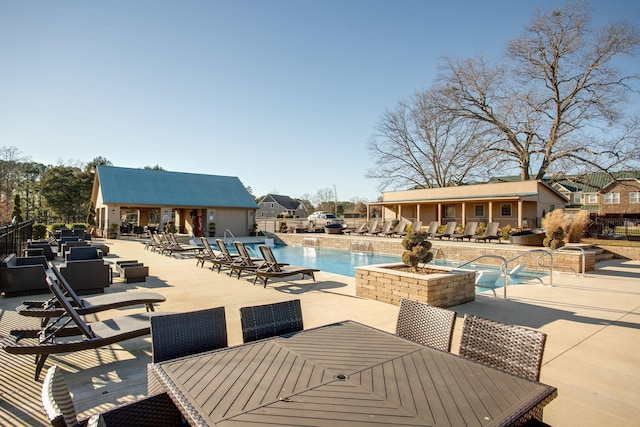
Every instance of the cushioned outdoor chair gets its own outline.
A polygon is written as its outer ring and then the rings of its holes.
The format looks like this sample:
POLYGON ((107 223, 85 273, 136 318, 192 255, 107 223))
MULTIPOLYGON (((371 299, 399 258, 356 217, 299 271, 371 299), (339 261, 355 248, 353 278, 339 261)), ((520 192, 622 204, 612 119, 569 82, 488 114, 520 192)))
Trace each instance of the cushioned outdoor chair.
POLYGON ((163 361, 207 351, 227 347, 227 333, 225 311, 224 307, 213 308, 182 313, 176 313, 159 315, 151 317, 152 363, 158 363, 163 361))
POLYGON ((451 239, 464 241, 465 238, 471 241, 471 239, 475 234, 478 227, 478 222, 468 222, 465 227, 464 231, 461 233, 455 233, 451 235, 451 239))
POLYGON ((427 236, 431 238, 436 234, 438 230, 439 224, 437 221, 431 221, 429 225, 426 232, 427 236))
POLYGON ((97 348, 150 334, 150 324, 149 320, 151 313, 141 313, 117 317, 98 322, 86 323, 68 301, 60 287, 51 277, 47 277, 47 282, 56 299, 65 312, 65 316, 60 317, 57 322, 51 324, 44 330, 14 330, 10 332, 13 336, 18 337, 15 341, 6 337, 3 342, 3 349, 11 354, 34 355, 36 364, 35 373, 35 379, 38 380, 41 371, 49 355, 53 354, 66 353, 97 348), (57 340, 63 337, 78 337, 70 340, 57 340), (35 342, 25 343, 21 339, 34 339, 35 342))
POLYGON ((354 234, 361 235, 365 233, 367 224, 366 222, 362 222, 357 228, 353 229, 349 229, 343 230, 344 235, 345 234, 350 234, 348 235, 354 234))
POLYGON ((256 277, 254 279, 254 285, 258 279, 263 280, 265 289, 269 278, 281 278, 300 274, 302 277, 309 276, 315 281, 314 273, 321 270, 300 266, 292 266, 278 262, 275 257, 270 247, 265 245, 258 245, 265 262, 255 270, 256 277))
POLYGON ((401 300, 396 327, 396 335, 418 343, 424 345, 444 351, 450 351, 452 338, 456 316, 455 312, 416 301, 402 298, 401 300))
POLYGON ((22 295, 38 294, 48 292, 48 287, 46 281, 46 271, 49 267, 46 257, 43 255, 24 257, 18 257, 12 253, 2 260, 0 267, 0 292, 4 292, 4 297, 10 297, 22 295))
POLYGON ((523 378, 538 381, 539 377, 546 340, 546 334, 542 332, 515 325, 506 324, 476 316, 465 314, 459 352, 460 356, 523 378))
POLYGON ((300 299, 283 302, 256 306, 244 307, 240 308, 241 323, 242 327, 243 339, 245 343, 262 339, 304 330, 300 299))
POLYGON ((56 364, 49 369, 43 382, 41 395, 42 405, 51 425, 55 427, 96 426, 137 426, 141 427, 172 426, 183 426, 181 413, 166 393, 150 396, 134 402, 125 404, 92 416, 88 419, 78 420, 72 398, 60 368, 56 364))
POLYGON ((500 237, 499 233, 500 229, 500 222, 489 222, 484 234, 480 235, 477 234, 471 237, 477 242, 481 241, 486 243, 487 241, 496 240, 500 243, 500 237))
MULTIPOLYGON (((77 313, 81 315, 91 314, 108 310, 139 305, 144 305, 147 311, 154 311, 154 305, 166 301, 165 297, 157 293, 151 292, 119 292, 86 297, 81 299, 60 273, 56 266, 52 266, 50 271, 54 274, 54 278, 64 294, 77 313)), ((50 319, 54 319, 66 314, 65 310, 62 308, 55 297, 48 300, 30 301, 25 301, 15 309, 19 314, 29 317, 37 317, 41 319, 41 327, 46 327, 50 319)))
POLYGON ((401 232, 396 234, 400 237, 405 237, 410 233, 420 233, 421 231, 422 225, 422 221, 417 220, 412 223, 410 231, 407 231, 408 226, 401 232))
POLYGON ((376 230, 370 233, 372 235, 385 235, 390 232, 393 225, 393 220, 386 220, 381 230, 376 230))
POLYGON ((377 230, 377 229, 379 222, 377 219, 372 221, 364 234, 369 235, 374 235, 374 234, 377 230))
POLYGON ((436 238, 442 240, 443 237, 448 237, 446 238, 451 239, 451 237, 455 232, 457 226, 457 222, 453 221, 447 223, 446 227, 443 233, 439 233, 437 232, 431 237, 436 238))

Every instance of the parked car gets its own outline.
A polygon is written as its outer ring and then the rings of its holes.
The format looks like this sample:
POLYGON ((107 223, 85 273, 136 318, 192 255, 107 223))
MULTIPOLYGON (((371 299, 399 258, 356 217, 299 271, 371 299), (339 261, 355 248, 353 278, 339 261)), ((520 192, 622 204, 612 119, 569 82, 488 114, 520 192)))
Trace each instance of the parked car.
POLYGON ((311 226, 315 226, 322 227, 326 225, 333 224, 343 224, 344 220, 329 212, 317 211, 308 216, 308 221, 311 226))

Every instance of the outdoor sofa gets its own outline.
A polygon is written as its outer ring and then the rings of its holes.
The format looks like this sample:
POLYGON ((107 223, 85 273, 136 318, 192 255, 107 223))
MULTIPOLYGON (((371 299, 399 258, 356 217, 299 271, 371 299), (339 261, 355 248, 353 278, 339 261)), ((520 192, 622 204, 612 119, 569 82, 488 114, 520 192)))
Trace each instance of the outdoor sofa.
POLYGON ((9 254, 2 262, 0 269, 0 291, 4 292, 5 297, 11 297, 21 295, 39 294, 49 292, 45 272, 49 267, 45 256, 18 257, 14 254, 9 254))

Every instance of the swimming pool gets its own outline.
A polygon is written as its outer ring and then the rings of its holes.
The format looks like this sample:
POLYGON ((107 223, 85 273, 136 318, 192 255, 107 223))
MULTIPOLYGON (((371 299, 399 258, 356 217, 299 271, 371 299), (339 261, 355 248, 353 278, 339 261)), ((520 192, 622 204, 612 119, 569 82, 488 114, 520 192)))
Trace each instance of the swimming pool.
MULTIPOLYGON (((350 277, 355 277, 355 268, 361 266, 375 264, 400 262, 401 260, 399 256, 354 252, 327 248, 281 245, 277 244, 271 248, 278 262, 318 269, 322 271, 338 274, 350 277)), ((260 257, 260 252, 258 248, 258 244, 245 244, 251 256, 260 257)), ((235 248, 229 247, 230 252, 235 252, 235 248)))

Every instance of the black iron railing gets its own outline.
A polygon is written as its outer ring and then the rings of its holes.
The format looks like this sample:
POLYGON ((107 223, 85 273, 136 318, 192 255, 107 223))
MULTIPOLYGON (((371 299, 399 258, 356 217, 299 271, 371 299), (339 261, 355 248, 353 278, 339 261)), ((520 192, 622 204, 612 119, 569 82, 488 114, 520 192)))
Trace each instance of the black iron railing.
POLYGON ((32 228, 35 220, 30 220, 20 223, 13 223, 3 227, 0 227, 0 256, 2 260, 14 252, 18 256, 22 255, 27 245, 27 240, 32 238, 32 228))

